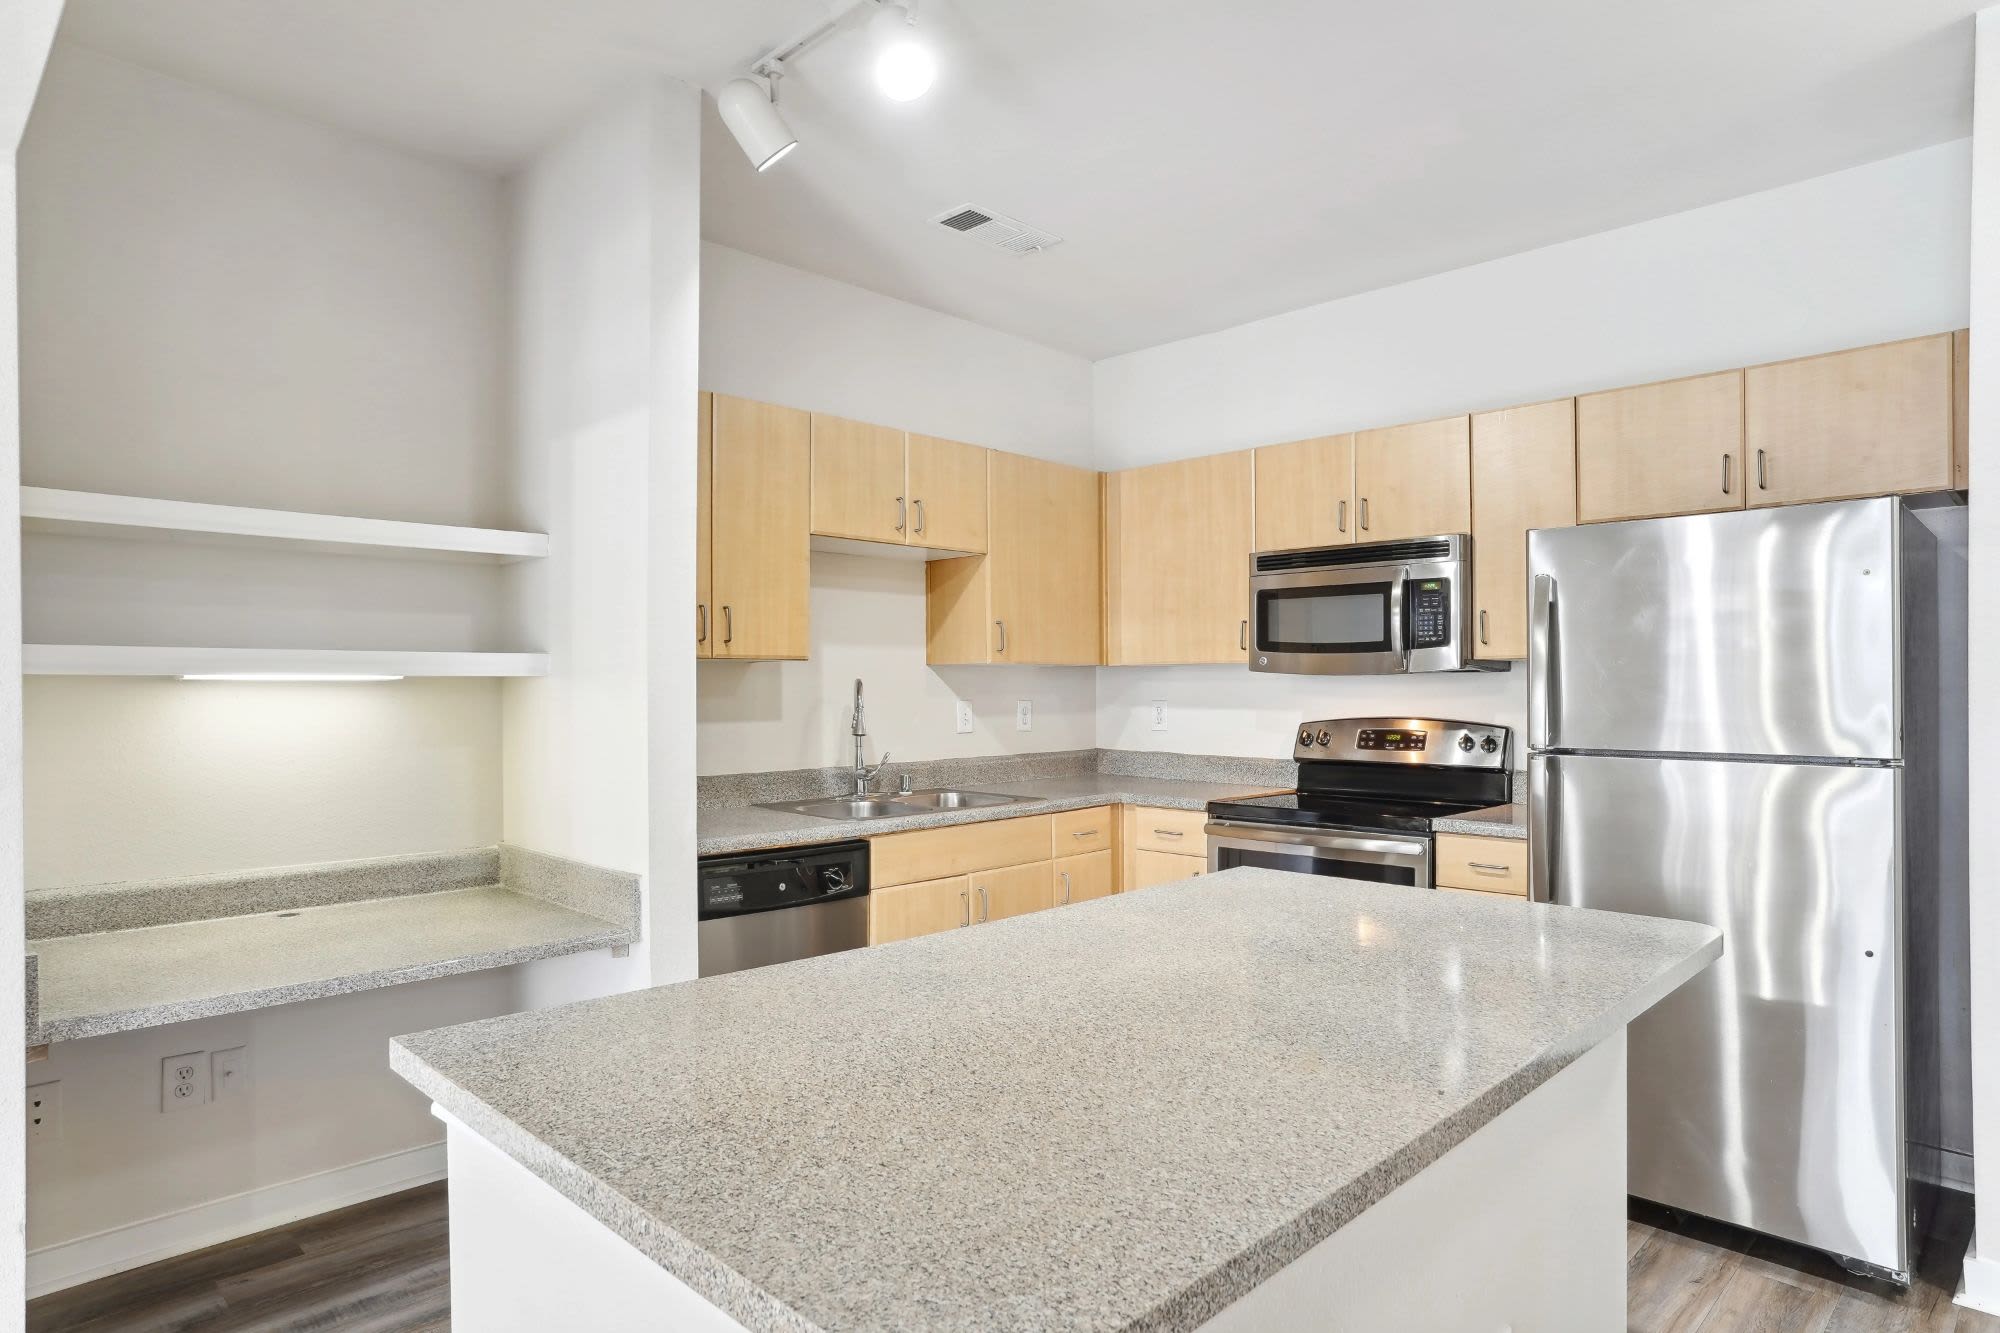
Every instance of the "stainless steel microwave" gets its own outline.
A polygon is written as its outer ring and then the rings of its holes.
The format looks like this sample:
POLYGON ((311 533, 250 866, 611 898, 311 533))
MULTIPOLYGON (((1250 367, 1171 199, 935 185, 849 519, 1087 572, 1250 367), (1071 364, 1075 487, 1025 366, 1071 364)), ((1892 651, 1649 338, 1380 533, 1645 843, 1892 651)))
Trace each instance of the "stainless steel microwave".
POLYGON ((1250 560, 1251 640, 1249 662, 1252 671, 1317 675, 1382 674, 1505 669, 1506 663, 1474 661, 1470 535, 1456 534, 1405 540, 1257 553, 1250 560))

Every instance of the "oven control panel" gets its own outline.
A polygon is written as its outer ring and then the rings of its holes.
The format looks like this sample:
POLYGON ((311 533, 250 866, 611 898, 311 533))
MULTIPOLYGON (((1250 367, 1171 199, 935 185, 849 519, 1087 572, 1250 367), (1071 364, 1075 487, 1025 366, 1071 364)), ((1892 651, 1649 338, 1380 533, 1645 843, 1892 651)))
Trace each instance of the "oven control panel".
POLYGON ((1504 726, 1436 719, 1404 718, 1351 718, 1304 722, 1295 734, 1294 759, 1300 762, 1334 762, 1421 765, 1439 767, 1505 770, 1512 761, 1511 730, 1504 726))
POLYGON ((1405 580, 1405 612, 1408 645, 1412 650, 1451 646, 1452 636, 1451 582, 1443 577, 1405 580))
POLYGON ((1367 751, 1424 751, 1428 746, 1429 732, 1422 730, 1363 728, 1357 732, 1356 749, 1367 751))

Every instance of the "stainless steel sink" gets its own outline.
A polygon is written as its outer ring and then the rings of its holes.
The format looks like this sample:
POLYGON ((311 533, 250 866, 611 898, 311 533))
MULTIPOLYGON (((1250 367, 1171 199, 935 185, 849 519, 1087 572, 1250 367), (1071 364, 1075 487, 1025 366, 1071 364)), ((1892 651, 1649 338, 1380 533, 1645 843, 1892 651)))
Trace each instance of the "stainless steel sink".
POLYGON ((763 803, 762 808, 803 814, 826 819, 875 819, 924 814, 936 807, 909 802, 903 799, 835 797, 801 802, 763 803))
POLYGON ((938 810, 972 809, 998 806, 1018 803, 1025 799, 1017 796, 957 789, 930 789, 897 795, 894 800, 938 810))

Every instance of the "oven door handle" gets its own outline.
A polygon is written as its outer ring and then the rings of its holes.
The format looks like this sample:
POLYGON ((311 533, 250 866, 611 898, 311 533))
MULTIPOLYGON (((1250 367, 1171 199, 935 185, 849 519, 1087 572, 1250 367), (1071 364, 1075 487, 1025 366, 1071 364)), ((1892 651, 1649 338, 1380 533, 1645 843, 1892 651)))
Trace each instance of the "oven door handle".
POLYGON ((1208 837, 1274 843, 1377 855, 1423 857, 1428 856, 1429 846, 1424 842, 1350 834, 1311 831, 1291 827, 1256 825, 1231 821, 1211 820, 1204 826, 1208 837))

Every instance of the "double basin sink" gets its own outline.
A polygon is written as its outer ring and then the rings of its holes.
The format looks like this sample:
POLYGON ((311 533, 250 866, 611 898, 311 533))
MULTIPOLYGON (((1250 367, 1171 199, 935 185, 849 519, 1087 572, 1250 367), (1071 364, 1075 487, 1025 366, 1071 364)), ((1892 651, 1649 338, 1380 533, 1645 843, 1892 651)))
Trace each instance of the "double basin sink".
POLYGON ((930 789, 887 796, 838 797, 796 802, 760 803, 764 808, 828 819, 874 819, 913 816, 942 811, 985 808, 1022 803, 1029 798, 994 793, 954 789, 930 789))

